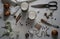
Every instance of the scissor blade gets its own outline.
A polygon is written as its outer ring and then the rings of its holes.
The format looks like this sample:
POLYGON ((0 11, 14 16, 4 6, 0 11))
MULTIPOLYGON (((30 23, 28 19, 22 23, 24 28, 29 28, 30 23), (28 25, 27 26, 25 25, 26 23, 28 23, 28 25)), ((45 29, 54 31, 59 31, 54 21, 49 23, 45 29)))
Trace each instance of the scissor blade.
POLYGON ((39 8, 48 8, 49 7, 48 4, 39 4, 37 5, 33 5, 30 7, 39 8))

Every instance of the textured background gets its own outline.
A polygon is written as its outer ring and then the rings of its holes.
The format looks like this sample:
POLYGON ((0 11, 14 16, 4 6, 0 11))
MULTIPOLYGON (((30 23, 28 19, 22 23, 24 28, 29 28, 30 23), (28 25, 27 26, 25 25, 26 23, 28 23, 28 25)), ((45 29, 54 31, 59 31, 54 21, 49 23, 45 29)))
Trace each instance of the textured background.
MULTIPOLYGON (((24 25, 22 27, 19 23, 19 21, 16 26, 15 24, 15 18, 14 20, 12 16, 11 15, 8 19, 9 22, 10 20, 12 27, 12 28, 15 32, 17 34, 16 32, 19 32, 19 39, 25 39, 24 35, 25 35, 26 32, 30 29, 31 29, 30 26, 34 26, 35 23, 39 23, 41 18, 47 19, 44 17, 44 13, 47 12, 49 14, 51 11, 48 9, 42 9, 32 8, 31 5, 40 4, 44 4, 49 2, 53 0, 50 0, 38 0, 29 4, 29 11, 32 10, 37 11, 35 12, 39 11, 41 13, 38 14, 37 12, 37 16, 34 24, 32 25, 30 25, 26 27, 25 23, 26 24, 25 22, 27 17, 27 14, 25 17, 23 14, 23 19, 22 17, 20 22, 24 25)), ((57 19, 55 20, 53 19, 52 21, 51 19, 47 20, 47 21, 53 24, 58 25, 60 26, 60 0, 54 0, 55 1, 59 2, 58 3, 58 10, 53 13, 53 17, 57 19)), ((4 23, 5 23, 3 20, 3 5, 1 1, 1 0, 0 1, 0 16, 2 16, 2 19, 0 19, 0 37, 4 32, 5 30, 1 28, 1 27, 5 25, 4 23)), ((51 30, 54 29, 58 30, 58 39, 60 39, 60 28, 58 29, 51 27, 49 27, 48 34, 50 34, 50 37, 44 37, 44 36, 40 38, 38 38, 38 37, 34 35, 32 39, 52 39, 51 34, 51 30)), ((12 6, 10 7, 11 13, 12 15, 14 11, 15 13, 15 10, 18 10, 16 9, 20 6, 16 6, 15 8, 12 6)), ((9 39, 9 37, 2 37, 4 38, 0 38, 1 39, 9 39)), ((22 11, 20 10, 16 13, 20 13, 22 11)), ((44 26, 46 25, 42 24, 40 25, 44 26)), ((31 38, 32 37, 28 38, 31 39, 31 38)), ((41 31, 41 30, 40 29, 40 31, 41 31)), ((15 39, 16 39, 16 38, 15 37, 15 39)))

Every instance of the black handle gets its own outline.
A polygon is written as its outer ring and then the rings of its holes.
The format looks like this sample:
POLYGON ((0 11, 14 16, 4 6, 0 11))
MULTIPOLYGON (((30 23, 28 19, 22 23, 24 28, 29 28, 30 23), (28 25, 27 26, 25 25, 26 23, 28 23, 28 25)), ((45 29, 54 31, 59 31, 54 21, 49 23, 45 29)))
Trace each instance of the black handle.
POLYGON ((50 11, 51 10, 57 10, 58 6, 57 8, 57 2, 56 1, 52 1, 48 3, 50 11))

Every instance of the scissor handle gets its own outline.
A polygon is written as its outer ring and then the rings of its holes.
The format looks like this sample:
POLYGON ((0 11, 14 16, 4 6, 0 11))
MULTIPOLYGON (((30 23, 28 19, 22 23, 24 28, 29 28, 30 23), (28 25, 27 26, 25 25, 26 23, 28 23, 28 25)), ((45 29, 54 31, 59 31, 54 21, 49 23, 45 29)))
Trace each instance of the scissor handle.
POLYGON ((48 3, 49 5, 49 9, 52 10, 57 10, 58 6, 57 8, 57 2, 56 1, 52 1, 48 3))
POLYGON ((51 5, 57 5, 57 2, 56 1, 52 1, 47 4, 51 5))

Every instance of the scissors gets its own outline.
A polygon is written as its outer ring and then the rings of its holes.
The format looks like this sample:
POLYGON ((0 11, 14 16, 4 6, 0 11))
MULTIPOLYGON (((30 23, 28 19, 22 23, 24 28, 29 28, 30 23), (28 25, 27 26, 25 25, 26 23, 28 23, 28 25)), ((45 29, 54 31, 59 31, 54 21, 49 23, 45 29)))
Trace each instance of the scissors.
POLYGON ((39 8, 48 8, 50 10, 57 10, 58 6, 57 8, 57 2, 55 1, 51 1, 47 4, 43 4, 33 5, 30 7, 39 8))

